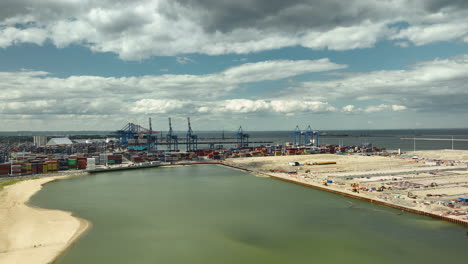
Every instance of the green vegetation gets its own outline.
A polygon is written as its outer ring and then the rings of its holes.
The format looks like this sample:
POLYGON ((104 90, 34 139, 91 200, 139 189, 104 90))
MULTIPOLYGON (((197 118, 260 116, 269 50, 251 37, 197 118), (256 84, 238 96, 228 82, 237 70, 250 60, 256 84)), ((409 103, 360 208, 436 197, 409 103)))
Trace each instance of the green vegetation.
POLYGON ((16 144, 20 143, 33 142, 33 138, 30 136, 0 136, 0 143, 5 143, 16 144))
POLYGON ((3 187, 17 183, 22 181, 24 180, 9 180, 11 181, 6 181, 0 182, 0 190, 4 189, 3 188, 3 187))

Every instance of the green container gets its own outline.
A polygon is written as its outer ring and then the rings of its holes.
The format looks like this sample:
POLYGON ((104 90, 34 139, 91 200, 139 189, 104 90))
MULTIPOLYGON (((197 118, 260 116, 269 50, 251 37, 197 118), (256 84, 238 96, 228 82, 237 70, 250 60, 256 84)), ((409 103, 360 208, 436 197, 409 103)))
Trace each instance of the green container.
POLYGON ((75 159, 68 159, 68 165, 77 165, 77 160, 75 159))
POLYGON ((114 164, 115 162, 115 160, 108 160, 107 163, 110 164, 114 164))

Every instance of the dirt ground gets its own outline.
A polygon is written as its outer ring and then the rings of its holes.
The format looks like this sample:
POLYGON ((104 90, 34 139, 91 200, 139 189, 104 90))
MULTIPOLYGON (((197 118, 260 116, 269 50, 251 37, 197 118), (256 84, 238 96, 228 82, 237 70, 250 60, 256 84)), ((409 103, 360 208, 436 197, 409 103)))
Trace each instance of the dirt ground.
POLYGON ((379 199, 399 205, 409 207, 428 212, 447 215, 461 220, 468 221, 468 205, 459 202, 458 198, 468 198, 468 151, 453 150, 442 150, 438 151, 420 151, 400 156, 393 156, 389 157, 379 156, 349 155, 321 154, 289 156, 261 157, 229 159, 224 162, 252 170, 311 184, 314 184, 345 192, 357 192, 352 185, 358 184, 359 195, 375 199, 379 199), (315 162, 323 162, 332 161, 337 164, 321 165, 311 165, 315 162), (434 160, 441 161, 440 165, 432 166, 425 162, 434 160), (299 162, 300 166, 291 166, 288 162, 299 162), (415 155, 419 159, 412 159, 415 155), (376 191, 383 187, 383 191, 376 191))

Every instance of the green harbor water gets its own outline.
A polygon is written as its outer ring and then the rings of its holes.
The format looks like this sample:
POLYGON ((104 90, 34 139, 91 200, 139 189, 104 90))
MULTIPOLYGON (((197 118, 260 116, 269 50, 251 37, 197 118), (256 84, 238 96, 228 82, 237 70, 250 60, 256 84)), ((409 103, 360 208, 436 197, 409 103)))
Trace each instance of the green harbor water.
POLYGON ((147 169, 98 174, 58 181, 47 184, 32 199, 30 204, 41 207, 72 211, 75 215, 93 222, 93 227, 57 260, 59 264, 163 263, 167 264, 190 263, 216 264, 221 263, 357 263, 361 264, 370 263, 464 263, 468 257, 466 228, 421 216, 408 213, 399 216, 399 211, 272 179, 256 177, 245 173, 217 166, 204 165, 183 167, 147 169))

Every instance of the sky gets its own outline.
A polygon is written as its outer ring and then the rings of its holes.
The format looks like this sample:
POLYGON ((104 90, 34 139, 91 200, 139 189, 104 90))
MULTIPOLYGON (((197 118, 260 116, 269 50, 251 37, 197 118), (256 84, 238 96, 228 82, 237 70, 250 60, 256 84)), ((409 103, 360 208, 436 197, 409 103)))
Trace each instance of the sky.
POLYGON ((154 130, 163 131, 168 129, 167 118, 171 116, 174 130, 187 130, 186 118, 191 117, 193 130, 235 130, 241 125, 246 131, 267 130, 293 130, 297 124, 304 130, 308 125, 317 130, 455 128, 466 128, 468 119, 468 1, 462 0, 226 0, 0 0, 0 131, 36 130, 118 130, 130 121, 148 127, 148 117, 152 118, 154 130))

